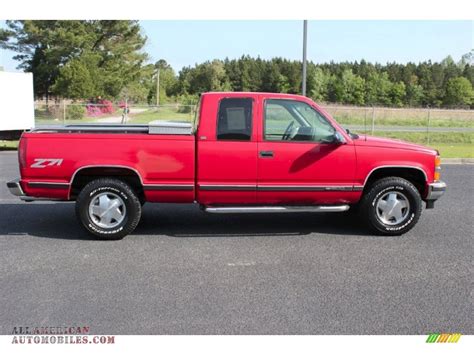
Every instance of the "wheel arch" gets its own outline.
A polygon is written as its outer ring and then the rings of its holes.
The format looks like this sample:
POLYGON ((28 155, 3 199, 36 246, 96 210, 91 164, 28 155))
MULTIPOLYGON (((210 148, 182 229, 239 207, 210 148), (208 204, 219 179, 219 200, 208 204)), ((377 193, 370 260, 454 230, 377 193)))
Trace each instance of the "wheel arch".
POLYGON ((119 165, 88 165, 76 169, 71 178, 68 198, 71 200, 75 199, 83 187, 90 182, 96 179, 106 177, 119 179, 129 184, 136 192, 142 198, 144 193, 143 188, 143 181, 139 172, 135 169, 131 167, 119 165))
POLYGON ((422 197, 425 195, 426 186, 428 179, 426 172, 420 167, 414 166, 391 166, 380 166, 375 168, 370 171, 366 178, 364 183, 364 187, 363 191, 366 192, 374 182, 380 179, 391 176, 404 178, 413 184, 417 189, 422 197))

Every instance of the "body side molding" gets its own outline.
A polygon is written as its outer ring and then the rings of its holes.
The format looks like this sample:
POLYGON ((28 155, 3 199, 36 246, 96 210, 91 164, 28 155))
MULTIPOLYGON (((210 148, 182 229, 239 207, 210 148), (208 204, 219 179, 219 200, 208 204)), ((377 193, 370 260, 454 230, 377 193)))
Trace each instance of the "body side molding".
POLYGON ((146 184, 142 186, 145 191, 190 191, 194 190, 194 185, 192 184, 146 184))
POLYGON ((35 188, 39 188, 58 189, 63 189, 68 188, 70 187, 70 183, 50 182, 45 182, 29 181, 31 182, 27 182, 28 186, 35 188))
POLYGON ((362 191, 363 186, 355 185, 290 185, 232 185, 222 185, 200 184, 198 189, 205 191, 348 191, 346 192, 355 191, 362 191))

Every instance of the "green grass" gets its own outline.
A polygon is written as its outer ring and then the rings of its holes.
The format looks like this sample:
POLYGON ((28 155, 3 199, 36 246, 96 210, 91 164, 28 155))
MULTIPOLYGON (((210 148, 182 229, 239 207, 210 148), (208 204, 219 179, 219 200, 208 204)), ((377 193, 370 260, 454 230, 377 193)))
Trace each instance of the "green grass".
POLYGON ((7 141, 1 140, 0 143, 0 150, 16 150, 18 146, 18 141, 7 141))
POLYGON ((474 158, 474 133, 470 133, 448 132, 450 133, 440 132, 430 133, 430 140, 427 139, 426 133, 422 132, 388 132, 376 131, 373 135, 384 137, 398 139, 427 146, 438 150, 443 158, 474 158))
POLYGON ((474 158, 474 144, 459 144, 453 143, 449 144, 443 143, 436 143, 431 145, 431 147, 436 149, 439 151, 442 158, 474 158))
MULTIPOLYGON (((406 126, 427 127, 427 119, 411 118, 397 118, 394 117, 390 118, 376 118, 374 123, 378 126, 406 126)), ((454 118, 440 119, 430 119, 430 127, 453 127, 474 128, 474 120, 464 119, 452 119, 454 118)), ((365 124, 370 128, 372 121, 369 115, 366 120, 362 117, 353 116, 349 117, 344 115, 340 115, 336 114, 334 117, 339 124, 346 125, 358 125, 362 126, 365 124)))
POLYGON ((130 115, 128 123, 149 123, 150 121, 157 120, 187 121, 190 122, 194 119, 194 113, 185 113, 177 112, 176 108, 168 107, 164 107, 157 110, 155 109, 151 109, 143 112, 130 115))
POLYGON ((410 142, 427 145, 427 144, 450 143, 463 144, 474 145, 474 132, 465 133, 463 132, 431 132, 429 136, 429 141, 426 132, 407 132, 385 131, 375 131, 373 136, 379 136, 384 137, 404 140, 410 142))
POLYGON ((376 126, 409 126, 426 127, 428 123, 428 116, 430 119, 430 127, 457 127, 474 128, 474 110, 447 110, 433 109, 429 111, 428 109, 405 108, 393 109, 385 107, 356 107, 331 105, 323 106, 338 122, 344 125, 364 125, 364 121, 369 127, 371 124, 373 114, 376 126))

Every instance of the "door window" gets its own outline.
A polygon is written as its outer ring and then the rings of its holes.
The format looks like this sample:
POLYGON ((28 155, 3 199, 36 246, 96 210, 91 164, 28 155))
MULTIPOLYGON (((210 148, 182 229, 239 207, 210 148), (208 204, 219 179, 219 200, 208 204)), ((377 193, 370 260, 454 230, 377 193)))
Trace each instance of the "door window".
POLYGON ((273 99, 265 100, 264 127, 264 139, 268 141, 295 141, 332 142, 334 138, 335 130, 333 126, 317 111, 311 106, 303 102, 294 100, 273 99))

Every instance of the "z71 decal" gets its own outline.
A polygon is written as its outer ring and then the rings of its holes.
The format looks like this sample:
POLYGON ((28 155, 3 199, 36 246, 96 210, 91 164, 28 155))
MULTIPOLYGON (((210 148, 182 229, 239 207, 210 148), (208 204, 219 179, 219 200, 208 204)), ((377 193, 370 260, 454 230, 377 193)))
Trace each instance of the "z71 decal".
POLYGON ((59 166, 62 164, 63 160, 64 159, 41 159, 37 158, 39 159, 34 159, 34 163, 29 167, 34 168, 42 168, 54 166, 59 166))

